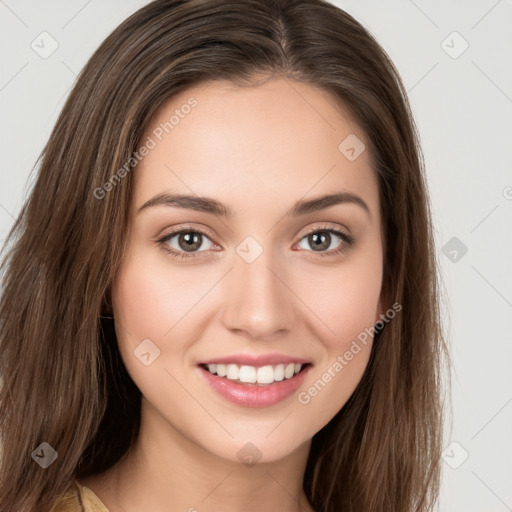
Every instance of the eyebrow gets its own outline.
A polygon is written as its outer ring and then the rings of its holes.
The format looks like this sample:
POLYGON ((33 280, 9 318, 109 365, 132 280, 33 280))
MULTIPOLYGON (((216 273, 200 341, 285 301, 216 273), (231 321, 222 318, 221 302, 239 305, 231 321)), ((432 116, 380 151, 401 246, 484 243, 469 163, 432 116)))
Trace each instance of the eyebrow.
MULTIPOLYGON (((212 198, 190 195, 162 193, 150 199, 139 208, 138 213, 148 208, 162 205, 167 206, 189 209, 225 218, 230 218, 234 217, 234 212, 230 207, 212 198)), ((361 197, 351 192, 339 192, 316 197, 306 200, 300 200, 294 204, 290 210, 284 215, 295 217, 323 210, 339 204, 354 204, 359 206, 367 213, 368 217, 372 217, 369 207, 361 197)))

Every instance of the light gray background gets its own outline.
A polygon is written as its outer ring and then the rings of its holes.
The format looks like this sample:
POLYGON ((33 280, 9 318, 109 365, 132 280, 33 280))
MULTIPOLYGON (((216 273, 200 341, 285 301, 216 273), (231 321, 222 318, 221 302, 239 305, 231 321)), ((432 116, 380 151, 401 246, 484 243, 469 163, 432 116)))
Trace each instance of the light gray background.
MULTIPOLYGON (((453 361, 453 421, 448 421, 440 512, 512 512, 512 333, 512 276, 509 270, 512 259, 511 215, 512 211, 512 0, 433 1, 421 0, 340 0, 332 2, 348 11, 374 34, 394 61, 406 86, 422 140, 434 213, 441 269, 448 299, 443 308, 453 361)), ((48 0, 43 3, 35 0, 0 0, 1 68, 0 72, 1 142, 0 191, 0 243, 5 237, 29 189, 29 174, 44 145, 80 69, 100 43, 124 18, 148 2, 141 0, 48 0), (39 45, 39 52, 51 50, 51 37, 58 43, 56 51, 44 60, 30 45, 39 45), (46 30, 51 36, 39 35, 46 30)))

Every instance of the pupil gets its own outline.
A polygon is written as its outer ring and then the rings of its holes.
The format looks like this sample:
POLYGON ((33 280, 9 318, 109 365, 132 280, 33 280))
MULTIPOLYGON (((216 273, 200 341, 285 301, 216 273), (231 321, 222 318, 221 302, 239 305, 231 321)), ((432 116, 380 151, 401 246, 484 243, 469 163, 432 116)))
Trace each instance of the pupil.
POLYGON ((315 248, 323 249, 327 249, 329 247, 330 243, 330 235, 326 233, 325 234, 321 234, 315 233, 317 234, 309 235, 313 242, 312 245, 315 248))
POLYGON ((184 249, 189 252, 192 250, 199 248, 201 244, 200 241, 200 234, 186 233, 180 235, 180 242, 185 242, 185 244, 184 249))

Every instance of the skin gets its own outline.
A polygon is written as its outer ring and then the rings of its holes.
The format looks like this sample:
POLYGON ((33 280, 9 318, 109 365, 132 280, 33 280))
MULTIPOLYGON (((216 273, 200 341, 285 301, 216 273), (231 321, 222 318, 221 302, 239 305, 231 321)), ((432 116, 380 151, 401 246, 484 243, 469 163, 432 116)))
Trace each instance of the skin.
POLYGON ((365 141, 365 134, 328 94, 312 86, 279 78, 254 87, 238 87, 228 83, 201 84, 174 97, 158 109, 143 140, 193 96, 199 103, 144 158, 133 173, 134 194, 126 256, 112 289, 115 324, 121 356, 131 377, 142 392, 141 430, 137 443, 119 463, 105 473, 82 480, 112 512, 153 511, 312 511, 301 486, 312 438, 342 408, 359 383, 369 359, 372 339, 306 406, 298 402, 298 393, 311 387, 364 330, 374 325, 384 311, 380 300, 383 265, 383 249, 379 211, 378 182, 367 150, 351 162, 337 148, 350 133, 365 141), (207 386, 197 366, 200 361, 237 353, 263 354, 275 352, 304 358, 313 365, 299 390, 277 405, 256 409, 232 404, 207 386), (224 219, 209 213, 163 205, 137 210, 151 198, 162 192, 209 196, 232 208, 234 218, 224 219), (362 197, 371 215, 354 203, 344 203, 298 217, 284 216, 296 201, 344 190, 362 197), (166 245, 192 257, 174 260, 156 240, 175 228, 207 230, 202 245, 191 254, 175 235, 166 245), (308 241, 308 229, 327 227, 347 232, 356 240, 344 253, 327 255, 346 242, 334 235, 320 252, 308 241), (160 356, 145 367, 132 351, 148 337, 160 349, 160 356), (264 252, 249 264, 235 250, 248 235, 256 239, 264 252), (262 458, 253 467, 242 464, 236 454, 248 441, 258 448, 262 458))

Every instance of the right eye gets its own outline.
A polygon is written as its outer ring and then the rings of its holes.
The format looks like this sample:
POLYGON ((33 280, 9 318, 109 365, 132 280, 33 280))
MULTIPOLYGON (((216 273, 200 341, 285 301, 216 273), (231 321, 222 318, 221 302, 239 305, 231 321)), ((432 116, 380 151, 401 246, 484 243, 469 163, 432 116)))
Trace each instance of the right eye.
POLYGON ((200 248, 204 245, 204 239, 208 240, 211 246, 206 248, 207 249, 211 248, 213 244, 209 239, 207 234, 201 230, 196 228, 192 229, 183 229, 174 231, 166 234, 157 240, 164 250, 168 252, 172 257, 179 258, 184 258, 193 257, 193 254, 199 252, 206 252, 202 250, 200 251, 196 250, 200 248))

